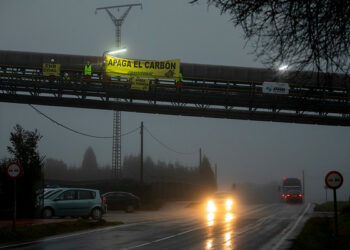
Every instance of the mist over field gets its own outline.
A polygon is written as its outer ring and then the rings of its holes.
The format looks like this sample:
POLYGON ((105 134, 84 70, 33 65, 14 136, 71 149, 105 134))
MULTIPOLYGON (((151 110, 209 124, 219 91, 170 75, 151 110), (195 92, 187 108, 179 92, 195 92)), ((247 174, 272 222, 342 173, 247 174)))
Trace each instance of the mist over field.
MULTIPOLYGON (((218 176, 217 180, 219 189, 230 189, 233 183, 237 184, 237 190, 244 190, 245 195, 258 201, 262 196, 271 197, 271 202, 279 198, 278 186, 284 177, 302 177, 302 170, 305 174, 305 196, 307 201, 325 201, 324 177, 329 170, 338 170, 344 175, 344 184, 338 191, 338 200, 349 200, 350 128, 346 127, 295 124, 177 116, 122 112, 122 134, 140 126, 141 120, 154 136, 173 150, 169 150, 145 132, 144 139, 144 159, 150 159, 154 164, 145 164, 145 170, 151 180, 151 172, 146 168, 154 165, 166 167, 177 164, 185 169, 198 168, 199 160, 199 147, 209 160, 213 171, 216 163, 218 176), (267 192, 256 193, 259 189, 267 192), (173 151, 190 153, 180 154, 173 151)), ((251 55, 252 48, 249 43, 245 46, 242 30, 233 28, 227 15, 220 16, 218 10, 204 5, 189 5, 187 0, 172 1, 168 0, 143 0, 143 9, 133 8, 122 27, 122 45, 128 48, 127 58, 150 60, 162 60, 179 58, 181 62, 192 63, 252 67, 265 67, 251 55)), ((93 13, 97 7, 128 3, 128 1, 94 0, 61 1, 47 0, 2 0, 0 4, 0 20, 2 24, 2 37, 0 41, 0 50, 7 50, 101 56, 105 51, 115 47, 115 34, 114 26, 105 12, 93 13)), ((99 169, 106 171, 101 177, 105 177, 112 160, 112 141, 108 139, 94 139, 79 135, 58 126, 38 113, 29 106, 24 104, 0 103, 0 157, 8 157, 9 135, 15 125, 20 124, 24 129, 32 130, 37 129, 42 136, 38 149, 47 159, 55 159, 57 167, 69 169, 73 173, 75 169, 81 167, 86 149, 91 146, 94 152, 99 169)), ((52 118, 72 128, 86 133, 104 136, 112 136, 113 111, 57 107, 35 106, 41 111, 52 118)), ((122 161, 125 167, 131 156, 137 157, 140 152, 140 133, 136 132, 122 137, 122 161)), ((136 169, 125 173, 127 177, 139 178, 136 169)), ((328 190, 328 199, 332 193, 328 190)))

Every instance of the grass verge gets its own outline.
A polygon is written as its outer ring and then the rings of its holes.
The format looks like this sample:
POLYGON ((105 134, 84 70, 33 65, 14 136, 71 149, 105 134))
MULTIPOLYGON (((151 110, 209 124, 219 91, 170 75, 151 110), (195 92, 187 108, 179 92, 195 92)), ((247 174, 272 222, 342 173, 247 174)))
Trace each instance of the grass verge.
POLYGON ((95 221, 80 219, 73 221, 68 221, 64 222, 43 224, 27 226, 16 226, 16 232, 12 232, 11 227, 0 228, 0 244, 11 243, 17 242, 16 243, 34 240, 50 236, 80 231, 85 230, 89 230, 103 227, 112 226, 123 224, 122 222, 108 222, 104 220, 99 221, 95 221))
POLYGON ((350 213, 341 213, 338 217, 338 223, 339 233, 338 237, 334 237, 334 218, 326 217, 314 217, 309 219, 304 226, 303 230, 293 242, 291 250, 316 249, 321 250, 325 249, 326 250, 330 249, 335 250, 346 249, 350 249, 350 213))
MULTIPOLYGON (((320 204, 316 204, 314 208, 314 211, 321 212, 333 212, 334 210, 334 202, 332 201, 328 202, 327 202, 320 204)), ((348 201, 338 201, 337 204, 337 209, 338 211, 342 211, 344 208, 349 206, 350 205, 348 201)))

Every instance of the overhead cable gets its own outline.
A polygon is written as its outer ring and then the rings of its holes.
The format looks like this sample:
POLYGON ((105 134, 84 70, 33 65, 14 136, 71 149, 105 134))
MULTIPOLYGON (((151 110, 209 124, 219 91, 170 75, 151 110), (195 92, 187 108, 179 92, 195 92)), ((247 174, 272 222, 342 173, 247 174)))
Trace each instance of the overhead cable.
POLYGON ((121 136, 125 136, 133 133, 140 129, 140 127, 136 127, 136 128, 127 132, 123 134, 121 134, 121 136))
POLYGON ((144 126, 144 128, 149 135, 161 145, 170 151, 175 152, 173 153, 188 155, 195 154, 198 152, 180 152, 168 146, 164 143, 162 142, 157 138, 144 126))
MULTIPOLYGON (((104 139, 111 139, 114 137, 110 136, 101 136, 93 135, 81 132, 71 128, 55 120, 42 112, 31 104, 28 104, 28 105, 41 115, 57 125, 62 127, 68 130, 77 134, 93 138, 104 139)), ((121 135, 121 136, 125 136, 135 132, 140 128, 138 127, 136 128, 121 135)))

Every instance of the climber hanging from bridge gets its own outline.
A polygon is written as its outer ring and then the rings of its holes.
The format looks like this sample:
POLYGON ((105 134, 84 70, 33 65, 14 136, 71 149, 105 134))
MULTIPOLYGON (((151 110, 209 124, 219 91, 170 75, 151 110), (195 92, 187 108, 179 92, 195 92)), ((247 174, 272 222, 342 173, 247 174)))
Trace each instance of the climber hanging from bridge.
POLYGON ((175 81, 175 84, 177 88, 181 88, 183 84, 183 76, 181 71, 180 70, 178 77, 175 81))
POLYGON ((91 80, 92 70, 92 66, 88 60, 87 63, 84 67, 84 79, 88 81, 91 80))
POLYGON ((63 83, 69 83, 71 79, 70 78, 69 74, 66 72, 65 72, 62 79, 63 81, 63 83))

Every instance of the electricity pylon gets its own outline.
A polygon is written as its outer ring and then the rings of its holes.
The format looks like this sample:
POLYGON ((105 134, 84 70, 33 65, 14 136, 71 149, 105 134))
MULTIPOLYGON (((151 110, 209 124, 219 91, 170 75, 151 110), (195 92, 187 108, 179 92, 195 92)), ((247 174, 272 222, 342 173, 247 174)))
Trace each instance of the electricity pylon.
MULTIPOLYGON (((115 33, 116 45, 117 49, 121 49, 121 27, 130 11, 133 7, 140 6, 142 10, 142 3, 136 4, 130 4, 115 6, 104 7, 96 8, 95 13, 96 15, 98 10, 105 10, 107 14, 108 14, 112 21, 115 26, 115 30, 116 34, 115 33), (121 17, 117 18, 110 10, 117 9, 118 11, 121 9, 126 9, 121 17)), ((116 110, 115 109, 113 120, 113 132, 112 155, 112 169, 114 177, 120 179, 122 174, 121 171, 121 116, 121 112, 116 110)), ((120 101, 117 98, 116 101, 120 101)))

